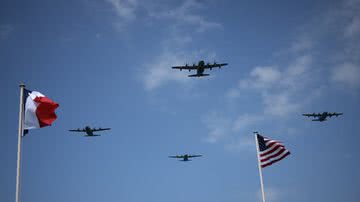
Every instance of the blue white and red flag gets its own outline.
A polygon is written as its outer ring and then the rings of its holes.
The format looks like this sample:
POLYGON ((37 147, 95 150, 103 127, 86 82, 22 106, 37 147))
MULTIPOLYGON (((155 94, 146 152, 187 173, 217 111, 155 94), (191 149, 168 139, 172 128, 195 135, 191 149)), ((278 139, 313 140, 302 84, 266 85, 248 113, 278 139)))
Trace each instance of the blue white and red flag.
POLYGON ((291 153, 289 152, 281 142, 264 137, 258 134, 257 135, 257 139, 259 147, 259 158, 260 164, 262 168, 269 166, 283 159, 291 153))
POLYGON ((50 126, 56 119, 57 117, 55 113, 56 108, 58 108, 59 104, 53 101, 44 95, 39 92, 35 91, 30 91, 24 88, 24 131, 25 129, 24 134, 26 134, 28 129, 41 128, 46 126, 50 126))

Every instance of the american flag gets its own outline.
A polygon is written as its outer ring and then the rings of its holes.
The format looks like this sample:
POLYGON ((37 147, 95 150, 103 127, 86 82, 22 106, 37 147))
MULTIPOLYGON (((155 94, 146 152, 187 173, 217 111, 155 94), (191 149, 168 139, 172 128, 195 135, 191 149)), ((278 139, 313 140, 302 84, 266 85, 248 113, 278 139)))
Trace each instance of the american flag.
POLYGON ((290 154, 290 150, 289 152, 282 143, 278 141, 269 139, 258 134, 257 133, 257 137, 259 148, 259 152, 260 164, 262 168, 272 165, 274 163, 279 161, 283 159, 290 154))

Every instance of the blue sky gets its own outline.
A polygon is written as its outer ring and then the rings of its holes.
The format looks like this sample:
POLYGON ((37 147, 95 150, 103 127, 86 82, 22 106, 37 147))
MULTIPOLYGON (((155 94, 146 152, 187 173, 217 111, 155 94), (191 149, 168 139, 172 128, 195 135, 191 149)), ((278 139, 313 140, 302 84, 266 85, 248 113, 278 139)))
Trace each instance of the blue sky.
POLYGON ((263 169, 265 190, 269 202, 296 201, 359 202, 360 173, 356 171, 360 164, 357 145, 359 141, 360 61, 360 0, 328 1, 300 1, 296 2, 188 0, 177 1, 111 0, 48 1, 40 0, 28 1, 6 0, 0 2, 0 83, 4 98, 0 101, 3 108, 0 116, 2 132, 0 143, 0 201, 14 201, 15 189, 19 84, 22 80, 30 90, 38 90, 60 104, 57 112, 58 118, 53 126, 31 131, 23 140, 22 179, 22 202, 50 201, 54 202, 73 201, 121 201, 134 202, 156 201, 191 202, 240 201, 259 202, 261 198, 254 139, 252 132, 256 130, 271 138, 281 140, 292 153, 288 158, 270 167, 263 169), (195 79, 187 77, 188 72, 172 70, 170 66, 196 63, 203 59, 210 62, 226 62, 230 64, 222 69, 212 69, 210 77, 195 79), (97 138, 85 138, 66 130, 86 126, 113 128, 97 138), (344 116, 321 123, 312 122, 300 114, 324 111, 344 112, 344 116), (184 153, 203 154, 203 158, 186 163, 179 162, 166 156, 184 153))

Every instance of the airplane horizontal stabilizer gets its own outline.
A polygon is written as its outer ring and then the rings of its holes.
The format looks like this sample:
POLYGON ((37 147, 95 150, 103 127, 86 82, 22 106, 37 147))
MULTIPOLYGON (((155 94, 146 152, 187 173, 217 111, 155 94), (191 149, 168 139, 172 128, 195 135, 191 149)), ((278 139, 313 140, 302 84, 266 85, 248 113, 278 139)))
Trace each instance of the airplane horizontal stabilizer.
POLYGON ((199 77, 208 76, 211 74, 195 74, 191 75, 188 75, 188 77, 199 77))

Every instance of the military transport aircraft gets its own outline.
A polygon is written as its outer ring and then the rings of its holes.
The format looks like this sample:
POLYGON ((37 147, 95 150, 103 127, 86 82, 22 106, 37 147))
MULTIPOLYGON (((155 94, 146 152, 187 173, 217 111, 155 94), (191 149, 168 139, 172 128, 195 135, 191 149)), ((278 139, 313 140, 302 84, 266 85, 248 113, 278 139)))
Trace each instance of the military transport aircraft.
POLYGON ((336 117, 343 114, 344 113, 338 113, 334 112, 336 113, 322 112, 324 113, 317 113, 307 114, 303 114, 303 116, 312 117, 318 118, 316 119, 311 120, 314 121, 318 121, 322 122, 328 120, 325 118, 329 117, 336 116, 336 117))
POLYGON ((70 130, 68 131, 75 132, 84 132, 87 134, 83 136, 88 137, 101 136, 93 133, 93 132, 100 131, 109 130, 112 128, 92 128, 88 126, 84 127, 86 128, 80 129, 76 129, 70 130))
POLYGON ((169 158, 178 158, 183 159, 178 161, 191 161, 190 158, 199 157, 203 156, 201 155, 193 155, 185 154, 183 155, 169 156, 169 158))
POLYGON ((213 70, 211 69, 214 68, 220 68, 223 66, 229 65, 226 63, 219 64, 215 62, 212 64, 208 63, 204 64, 206 63, 202 60, 198 62, 198 65, 195 65, 195 62, 193 65, 189 65, 187 64, 184 66, 173 66, 172 69, 178 69, 183 70, 183 69, 191 71, 192 70, 196 70, 197 72, 196 74, 188 75, 188 77, 198 77, 209 76, 209 74, 204 74, 204 70, 207 69, 213 70))

